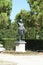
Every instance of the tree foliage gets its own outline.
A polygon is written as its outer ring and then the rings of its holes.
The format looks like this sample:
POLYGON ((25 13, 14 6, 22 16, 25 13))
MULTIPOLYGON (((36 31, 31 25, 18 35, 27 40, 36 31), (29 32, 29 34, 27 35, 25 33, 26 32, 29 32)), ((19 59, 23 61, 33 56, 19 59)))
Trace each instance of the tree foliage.
POLYGON ((7 27, 9 24, 10 20, 9 16, 10 16, 11 7, 12 3, 11 0, 0 0, 0 29, 3 28, 7 28, 7 27))
POLYGON ((22 19, 25 26, 27 30, 27 32, 26 36, 28 39, 41 39, 41 35, 42 33, 41 32, 43 28, 43 0, 27 0, 27 2, 30 6, 30 11, 23 10, 19 11, 21 12, 17 14, 15 18, 17 22, 18 22, 20 18, 22 19), (37 37, 38 37, 39 38, 37 38, 37 37))
POLYGON ((30 8, 31 10, 32 16, 35 22, 34 24, 36 24, 37 26, 37 24, 41 27, 43 27, 43 0, 28 0, 26 1, 30 4, 30 8))
POLYGON ((41 32, 43 28, 43 0, 27 0, 27 1, 30 5, 31 12, 32 20, 36 28, 38 35, 39 33, 40 39, 41 37, 42 32, 41 34, 41 32))

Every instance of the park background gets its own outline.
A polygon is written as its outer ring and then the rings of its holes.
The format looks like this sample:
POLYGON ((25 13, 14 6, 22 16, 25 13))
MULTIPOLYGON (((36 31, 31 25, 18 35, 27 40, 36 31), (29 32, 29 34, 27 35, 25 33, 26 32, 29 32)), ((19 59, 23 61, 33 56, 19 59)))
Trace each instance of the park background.
MULTIPOLYGON (((26 1, 28 4, 30 8, 30 10, 28 11, 25 9, 21 9, 16 15, 13 21, 10 19, 13 17, 10 17, 10 16, 12 9, 12 4, 13 6, 12 0, 0 0, 0 43, 2 43, 7 50, 11 50, 15 49, 15 42, 18 38, 18 24, 17 24, 20 19, 22 19, 25 27, 27 30, 27 31, 24 38, 22 39, 25 40, 27 42, 26 47, 27 51, 28 49, 31 50, 43 50, 43 0, 33 0, 35 1, 31 0, 26 0, 26 1)), ((13 16, 15 15, 11 15, 13 16)), ((19 5, 20 7, 20 4, 19 5)), ((14 9, 14 11, 15 11, 15 10, 14 9)))

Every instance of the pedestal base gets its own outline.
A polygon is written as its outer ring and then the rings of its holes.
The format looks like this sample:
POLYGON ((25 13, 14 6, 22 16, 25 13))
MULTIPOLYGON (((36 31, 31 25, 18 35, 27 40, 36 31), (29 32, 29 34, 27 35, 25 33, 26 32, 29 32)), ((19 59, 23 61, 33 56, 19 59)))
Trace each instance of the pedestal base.
POLYGON ((1 52, 5 51, 5 47, 4 49, 2 44, 0 44, 0 52, 1 52))
POLYGON ((17 41, 16 44, 16 52, 25 52, 25 43, 27 42, 23 41, 17 41))

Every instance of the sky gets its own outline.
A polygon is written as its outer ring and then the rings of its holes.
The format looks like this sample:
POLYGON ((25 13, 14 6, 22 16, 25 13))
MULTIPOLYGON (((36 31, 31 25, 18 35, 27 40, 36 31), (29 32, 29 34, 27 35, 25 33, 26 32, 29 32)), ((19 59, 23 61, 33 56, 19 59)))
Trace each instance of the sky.
POLYGON ((21 11, 21 9, 25 9, 25 10, 29 11, 30 9, 29 5, 26 0, 12 0, 12 8, 10 16, 11 21, 13 21, 15 17, 15 15, 21 11))

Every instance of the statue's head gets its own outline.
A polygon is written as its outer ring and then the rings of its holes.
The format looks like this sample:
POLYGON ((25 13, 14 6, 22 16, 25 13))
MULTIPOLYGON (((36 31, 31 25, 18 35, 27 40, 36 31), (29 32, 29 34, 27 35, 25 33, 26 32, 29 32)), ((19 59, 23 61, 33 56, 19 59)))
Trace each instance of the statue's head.
POLYGON ((21 24, 22 23, 22 19, 20 19, 21 24))

